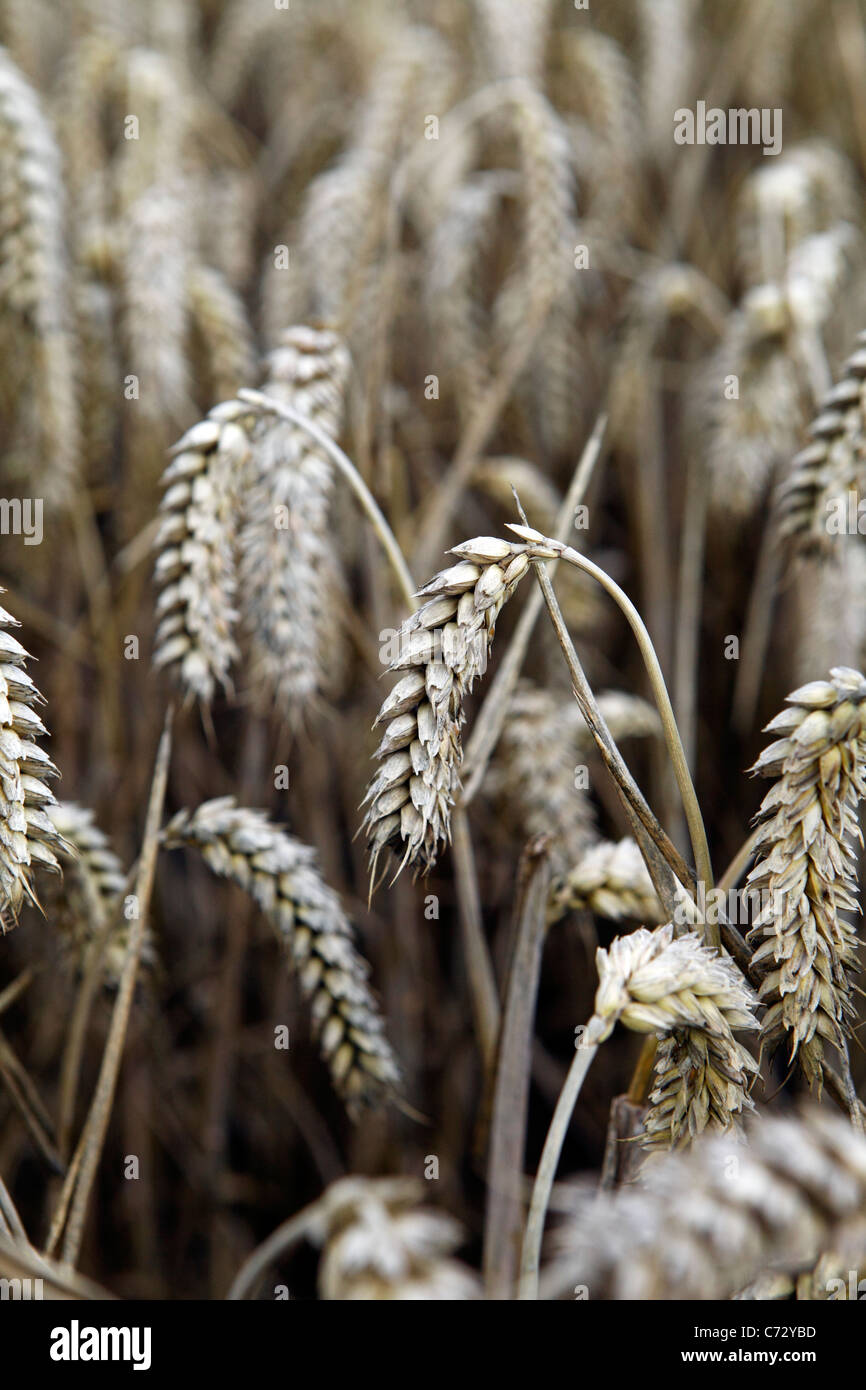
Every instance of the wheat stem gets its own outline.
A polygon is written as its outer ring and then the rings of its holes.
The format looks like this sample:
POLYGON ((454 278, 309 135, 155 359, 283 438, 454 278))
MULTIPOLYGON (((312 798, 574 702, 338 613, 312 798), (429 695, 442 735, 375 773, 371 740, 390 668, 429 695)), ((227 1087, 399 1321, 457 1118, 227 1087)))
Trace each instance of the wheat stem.
MULTIPOLYGON (((625 593, 605 571, 571 547, 541 536, 531 528, 509 523, 509 528, 536 550, 553 552, 534 554, 532 558, 549 559, 558 556, 593 576, 615 600, 628 621, 636 639, 646 668, 682 799, 694 855, 698 880, 708 892, 713 886, 712 868, 705 827, 662 672, 649 635, 637 609, 625 593)), ((717 949, 720 943, 717 926, 709 922, 706 926, 708 938, 717 949)))
POLYGON ((582 1085, 598 1049, 598 1043, 588 1043, 585 1037, 577 1048, 556 1106, 545 1142, 534 1185, 522 1250, 518 1297, 522 1300, 533 1300, 538 1298, 538 1275, 543 1231, 554 1180, 565 1138, 582 1085))
POLYGON ((99 1076, 88 1116, 79 1144, 81 1162, 70 1170, 74 1189, 66 1222, 62 1258, 64 1264, 74 1266, 78 1258, 88 1203, 106 1135, 120 1068, 131 1009, 140 955, 144 941, 159 844, 159 831, 167 780, 171 748, 171 733, 174 709, 169 705, 155 761, 147 812, 135 894, 138 914, 131 923, 124 962, 99 1076))

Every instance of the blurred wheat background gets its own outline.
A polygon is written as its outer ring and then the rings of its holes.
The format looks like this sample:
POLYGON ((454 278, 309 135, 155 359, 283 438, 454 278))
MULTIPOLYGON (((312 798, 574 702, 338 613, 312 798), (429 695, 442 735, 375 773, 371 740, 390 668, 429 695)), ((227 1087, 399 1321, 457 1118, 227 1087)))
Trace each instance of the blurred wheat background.
MULTIPOLYGON (((785 831, 792 845, 816 807, 844 848, 833 862, 853 904, 860 875, 855 810, 866 747, 858 739, 865 687, 827 683, 830 669, 866 664, 866 555, 860 534, 829 535, 826 505, 857 491, 866 462, 866 240, 866 8, 861 0, 606 0, 587 9, 553 0, 1 0, 0 22, 0 493, 43 502, 41 543, 4 524, 0 579, 38 690, 59 807, 25 784, 36 908, 11 870, 0 956, 0 1174, 33 1244, 43 1249, 101 1068, 130 931, 116 915, 142 847, 156 751, 170 698, 177 700, 160 848, 119 1075, 85 1225, 70 1263, 123 1298, 223 1298, 247 1256, 282 1220, 329 1192, 309 1242, 274 1264, 262 1296, 382 1297, 387 1266, 421 1297, 471 1297, 508 1213, 491 1214, 491 1137, 527 1109, 523 1210, 580 1027, 598 1012, 596 948, 666 920, 602 756, 572 696, 570 673, 546 613, 535 623, 492 750, 472 747, 474 722, 537 586, 527 555, 445 551, 471 537, 507 537, 517 493, 531 528, 553 536, 587 440, 602 441, 588 485, 562 536, 621 585, 643 615, 667 684, 718 876, 742 849, 766 789, 747 776, 789 691, 814 682, 781 733, 798 749, 785 831), (342 471, 302 425, 258 407, 247 389, 301 414, 344 450, 392 528, 418 589, 449 565, 464 569, 422 595, 432 632, 476 602, 467 631, 492 641, 488 670, 458 672, 471 799, 448 826, 460 717, 443 732, 430 682, 411 673, 374 730, 407 601, 342 471), (495 1073, 496 1029, 536 987, 510 970, 543 865, 550 884, 539 911, 546 927, 528 1069, 495 1073), (783 146, 676 144, 674 112, 697 105, 782 111, 783 146), (377 1252, 360 1278, 339 1241, 355 1219, 377 1252), (850 718, 805 748, 797 724, 815 709, 850 718), (839 750, 838 817, 827 811, 825 750, 839 750), (110 934, 97 967, 91 949, 101 924, 110 934)), ((675 849, 691 858, 685 819, 641 655, 617 606, 586 574, 560 564, 555 594, 609 730, 675 849)), ((783 1113, 821 1072, 820 1018, 830 1053, 839 1027, 852 1028, 851 1084, 864 1094, 856 933, 829 912, 815 927, 832 957, 813 993, 777 1010, 763 1040, 802 1031, 798 1066, 724 1037, 725 1096, 688 1113, 692 1131, 749 1105, 783 1113)), ((559 1177, 602 1171, 614 1099, 628 1093, 642 1049, 619 1005, 620 1026, 590 1069, 563 1146, 559 1177)), ((705 1025, 685 1008, 659 1052, 675 1072, 705 1025)), ((35 698, 13 685, 4 638, 12 737, 35 738, 35 698)), ((856 1162, 831 1130, 800 1141, 825 1162, 856 1162)), ((733 1293, 760 1273, 746 1261, 712 1283, 712 1297, 733 1293)), ((608 1293, 618 1279, 599 1235, 592 1268, 608 1293)), ((736 1028, 752 1015, 712 976, 736 1028)), ((784 1144, 769 1121, 757 1168, 784 1144)), ((0 748, 38 782, 42 764, 0 748)), ((821 1111, 846 1112, 842 1082, 821 1111)), ((776 857, 754 882, 782 883, 776 857)))

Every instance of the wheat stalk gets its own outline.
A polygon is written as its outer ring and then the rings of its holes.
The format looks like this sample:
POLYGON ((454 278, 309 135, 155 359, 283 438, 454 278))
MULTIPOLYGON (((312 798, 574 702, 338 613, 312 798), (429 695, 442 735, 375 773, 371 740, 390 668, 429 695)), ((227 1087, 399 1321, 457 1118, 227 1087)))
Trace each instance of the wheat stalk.
POLYGON ((388 846, 403 853, 401 868, 408 862, 426 870, 434 864, 440 848, 449 841, 451 809, 458 793, 464 699, 486 667, 499 613, 530 566, 524 547, 492 537, 479 537, 452 548, 459 563, 439 573, 419 591, 425 602, 401 627, 396 638, 398 652, 388 669, 407 671, 381 706, 375 724, 387 724, 375 756, 382 766, 369 785, 362 804, 367 806, 364 822, 374 879, 379 854, 388 846))
POLYGON ((218 875, 232 879, 253 897, 272 925, 297 971, 302 991, 309 1000, 314 1027, 335 1086, 354 1114, 364 1105, 382 1103, 399 1081, 399 1067, 385 1036, 382 1015, 366 980, 370 970, 354 943, 352 930, 337 894, 322 880, 313 850, 271 823, 264 813, 239 807, 231 796, 203 802, 195 811, 182 810, 165 828, 162 841, 169 847, 184 845, 198 849, 207 865, 218 875))
POLYGON ((797 1057, 811 1085, 820 1084, 825 1041, 843 1050, 852 1015, 850 972, 856 968, 857 933, 841 913, 857 910, 857 863, 853 843, 860 838, 855 809, 866 790, 864 720, 866 709, 866 679, 857 670, 834 667, 828 681, 815 681, 788 695, 788 707, 766 727, 779 737, 763 751, 752 771, 775 780, 758 813, 757 861, 748 878, 748 889, 763 896, 749 936, 753 967, 761 977, 760 998, 769 1005, 761 1028, 762 1041, 771 1046, 787 1038, 791 1058, 797 1057))
POLYGON ((841 1237, 858 1250, 861 1260, 866 1250, 866 1142, 841 1118, 815 1108, 797 1119, 766 1117, 750 1125, 747 1145, 719 1136, 707 1137, 685 1155, 672 1155, 650 1168, 640 1185, 593 1197, 562 1233, 556 1257, 545 1272, 542 1291, 548 1297, 572 1296, 576 1285, 585 1286, 591 1299, 714 1300, 732 1297, 769 1266, 792 1273, 811 1267, 823 1248, 841 1237))

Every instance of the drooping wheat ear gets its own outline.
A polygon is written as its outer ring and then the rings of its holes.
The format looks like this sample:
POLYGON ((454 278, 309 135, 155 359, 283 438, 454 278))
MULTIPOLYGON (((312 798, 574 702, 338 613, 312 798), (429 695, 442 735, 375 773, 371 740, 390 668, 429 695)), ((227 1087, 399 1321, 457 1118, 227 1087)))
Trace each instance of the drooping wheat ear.
POLYGON ((471 1300, 481 1296, 479 1279, 471 1269, 450 1257, 464 1239, 458 1222, 445 1213, 423 1205, 422 1183, 410 1178, 364 1178, 351 1176, 336 1181, 324 1192, 310 1237, 323 1248, 318 1277, 319 1296, 326 1300, 422 1301, 471 1300))
POLYGON ((551 307, 566 285, 574 283, 575 207, 575 185, 573 161, 567 130, 551 104, 528 84, 522 84, 513 94, 511 106, 523 188, 523 254, 522 278, 525 285, 523 308, 538 314, 551 307))
POLYGON ((450 375, 449 382, 462 415, 469 413, 488 385, 490 374, 489 350, 485 340, 487 325, 479 278, 483 258, 492 238, 503 194, 509 185, 509 176, 501 171, 484 171, 452 189, 443 209, 432 228, 428 248, 429 264, 426 291, 428 311, 450 375))
POLYGON ((64 228, 64 199, 59 150, 37 97, 4 50, 0 49, 0 286, 0 303, 24 318, 33 337, 35 357, 34 412, 43 455, 50 469, 46 477, 51 503, 67 502, 78 470, 79 428, 74 386, 74 368, 64 228))
POLYGON ((550 925, 570 911, 587 908, 596 915, 616 921, 625 919, 656 924, 664 922, 664 915, 639 848, 634 840, 626 838, 618 842, 601 841, 587 848, 578 861, 563 877, 553 883, 548 912, 550 925))
POLYGON ((438 574, 419 591, 425 601, 396 634, 396 654, 388 669, 406 672, 382 705, 375 723, 387 723, 376 757, 382 765, 368 787, 363 803, 367 808, 364 823, 374 879, 378 858, 387 845, 402 853, 401 869, 408 861, 423 870, 431 867, 450 835, 450 813, 458 791, 464 699, 486 667, 499 612, 531 565, 525 547, 492 537, 478 537, 452 549, 460 562, 438 574))
POLYGON ((857 968, 857 933, 841 913, 857 910, 858 873, 854 842, 860 839, 856 809, 866 789, 866 678, 854 669, 839 667, 830 671, 830 680, 812 682, 788 696, 789 708, 772 720, 766 730, 780 736, 763 751, 752 771, 775 779, 758 812, 757 861, 747 881, 750 890, 761 895, 749 939, 753 965, 763 976, 759 997, 769 1005, 761 1027, 762 1041, 771 1047, 787 1037, 791 1058, 797 1057, 810 1085, 820 1084, 824 1042, 843 1048, 853 1013, 850 973, 857 968))
POLYGON ((131 370, 138 378, 139 395, 136 409, 150 422, 168 419, 177 429, 192 410, 187 353, 187 280, 189 216, 180 184, 167 181, 148 187, 127 209, 124 224, 123 274, 124 278, 124 320, 131 370))
POLYGON ((491 76, 495 78, 525 77, 539 86, 543 84, 544 61, 552 8, 551 0, 524 0, 520 6, 515 6, 508 0, 475 0, 475 8, 477 12, 491 76))
POLYGON ((58 856, 68 849, 46 811, 56 801, 45 780, 59 775, 52 761, 36 740, 48 733, 35 708, 44 701, 24 666, 29 654, 7 629, 20 625, 12 615, 0 607, 0 934, 14 926, 24 901, 38 902, 32 883, 32 869, 39 868, 60 872, 58 856))
POLYGON ((338 161, 312 181, 301 220, 299 253, 312 289, 311 313, 338 328, 348 338, 379 255, 388 206, 388 185, 412 114, 417 111, 421 90, 429 101, 442 74, 450 65, 440 36, 429 29, 403 25, 390 34, 373 69, 355 127, 355 138, 338 161))
POLYGON ((220 272, 204 265, 195 265, 187 273, 186 287, 189 315, 204 346, 211 397, 221 401, 233 396, 243 386, 253 380, 255 364, 251 332, 243 302, 220 272))
POLYGON ((815 1108, 796 1118, 765 1117, 748 1125, 748 1144, 736 1144, 722 1136, 706 1137, 686 1154, 672 1155, 653 1164, 640 1183, 583 1203, 579 1217, 562 1230, 558 1253, 542 1280, 542 1294, 548 1297, 572 1296, 575 1285, 585 1285, 592 1299, 681 1300, 717 1300, 731 1297, 769 1267, 794 1273, 812 1266, 820 1252, 838 1238, 863 1246, 866 1211, 866 1143, 842 1117, 815 1108))
POLYGON ((621 236, 623 219, 630 221, 634 215, 638 170, 637 163, 641 134, 639 100, 631 65, 622 46, 609 36, 583 27, 576 27, 563 36, 562 60, 581 113, 591 132, 595 151, 593 170, 599 170, 594 181, 589 215, 603 226, 618 227, 621 236))
POLYGON ((704 425, 707 434, 706 453, 712 505, 725 514, 743 517, 751 514, 764 494, 775 467, 792 453, 802 424, 801 396, 794 361, 788 347, 790 310, 782 289, 768 284, 748 293, 740 310, 731 315, 722 342, 703 373, 704 425), (725 393, 736 377, 738 397, 725 393))
POLYGON ((855 494, 855 504, 866 484, 866 331, 858 335, 858 347, 843 367, 841 378, 823 400, 820 413, 810 428, 810 443, 793 458, 790 471, 778 488, 776 504, 780 530, 795 552, 826 551, 834 535, 847 534, 847 508, 851 491, 855 494))
POLYGON ((617 1021, 636 1032, 668 1034, 674 1029, 691 1028, 722 1038, 730 1038, 732 1030, 756 1027, 753 1009, 757 1001, 733 961, 704 945, 695 932, 675 936, 672 922, 651 930, 640 928, 626 936, 616 938, 608 949, 599 947, 596 955, 599 983, 595 999, 593 1031, 601 1042, 610 1036, 617 1021))
MULTIPOLYGON (((673 321, 700 320, 714 333, 723 329, 727 302, 712 283, 692 266, 673 261, 642 273, 629 293, 625 306, 622 336, 611 382, 611 429, 616 440, 635 453, 640 447, 652 389, 652 376, 647 374, 647 360, 658 353, 664 334, 673 321)), ((711 389, 719 387, 718 379, 714 376, 711 389)))
MULTIPOLYGON (((259 422, 254 435, 255 480, 246 502, 246 518, 241 534, 241 576, 245 613, 250 627, 253 682, 265 707, 274 705, 293 722, 298 723, 315 698, 332 687, 341 647, 336 598, 340 582, 328 514, 334 475, 327 456, 305 430, 272 416, 259 422)), ((301 326, 290 328, 268 360, 269 374, 265 392, 310 418, 333 439, 339 434, 351 361, 341 340, 330 331, 301 326)))
POLYGON ((251 450, 242 422, 248 411, 234 400, 215 407, 205 419, 188 431, 174 448, 173 457, 162 479, 167 490, 161 504, 162 522, 156 538, 155 580, 160 590, 156 608, 158 622, 153 663, 158 667, 168 667, 187 697, 209 702, 218 684, 228 689, 230 668, 238 653, 233 634, 236 619, 234 546, 237 529, 237 512, 251 450))
MULTIPOLYGON (((68 846, 62 851, 63 881, 52 903, 52 921, 65 931, 80 964, 88 947, 116 912, 127 878, 122 862, 97 824, 92 811, 74 803, 57 802, 48 807, 48 814, 56 830, 68 846)), ((109 933, 102 956, 102 975, 106 985, 115 989, 119 984, 128 938, 128 924, 118 920, 109 933)), ((142 948, 141 965, 152 968, 157 958, 152 932, 148 926, 142 948)))
POLYGON ((746 1090, 750 1076, 758 1069, 753 1059, 733 1035, 734 1030, 755 1028, 757 999, 732 960, 704 946, 696 933, 674 937, 672 923, 650 932, 642 928, 628 936, 616 939, 608 952, 600 948, 597 954, 600 983, 596 998, 595 1017, 604 1025, 601 1038, 608 1036, 617 1020, 639 1032, 656 1032, 662 1036, 656 1057, 654 1085, 644 1123, 646 1148, 683 1147, 706 1129, 737 1130, 739 1114, 753 1107, 746 1090))
POLYGON ((351 927, 337 894, 322 880, 314 851, 269 821, 265 813, 238 807, 230 796, 203 803, 194 811, 183 810, 164 828, 163 839, 168 846, 195 846, 214 873, 232 879, 252 896, 270 922, 297 971, 303 994, 309 999, 314 1028, 335 1086, 352 1114, 363 1106, 382 1103, 399 1083, 399 1067, 385 1035, 383 1017, 367 982, 369 967, 355 946, 351 927))
POLYGON ((787 149, 780 158, 757 167, 744 181, 739 201, 736 225, 738 257, 746 283, 751 286, 783 278, 788 256, 803 240, 842 222, 858 224, 860 205, 855 169, 850 161, 829 143, 815 139, 787 149))

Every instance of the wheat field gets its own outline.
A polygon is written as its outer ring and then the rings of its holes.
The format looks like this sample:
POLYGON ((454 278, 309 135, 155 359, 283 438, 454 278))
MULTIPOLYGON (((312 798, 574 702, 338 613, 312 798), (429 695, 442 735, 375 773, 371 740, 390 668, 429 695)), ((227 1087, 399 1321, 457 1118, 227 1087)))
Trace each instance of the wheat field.
POLYGON ((860 894, 866 759, 866 2, 856 0, 124 0, 0 0, 0 1282, 39 1277, 52 1298, 178 1300, 772 1300, 788 1304, 853 1298, 866 1274, 866 1076, 860 894))

